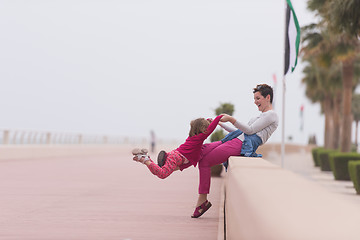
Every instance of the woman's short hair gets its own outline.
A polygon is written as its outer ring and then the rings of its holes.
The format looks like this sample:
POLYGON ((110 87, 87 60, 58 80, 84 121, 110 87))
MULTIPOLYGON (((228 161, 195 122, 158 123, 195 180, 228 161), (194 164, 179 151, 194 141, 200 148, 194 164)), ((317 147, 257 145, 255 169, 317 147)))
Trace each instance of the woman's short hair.
POLYGON ((207 129, 210 123, 209 121, 204 118, 198 118, 196 119, 191 121, 190 123, 190 127, 189 136, 191 137, 197 135, 201 133, 204 133, 207 129))
POLYGON ((270 95, 270 103, 274 102, 273 101, 273 91, 272 87, 266 84, 259 84, 253 89, 253 93, 260 92, 263 97, 266 98, 267 95, 270 95))

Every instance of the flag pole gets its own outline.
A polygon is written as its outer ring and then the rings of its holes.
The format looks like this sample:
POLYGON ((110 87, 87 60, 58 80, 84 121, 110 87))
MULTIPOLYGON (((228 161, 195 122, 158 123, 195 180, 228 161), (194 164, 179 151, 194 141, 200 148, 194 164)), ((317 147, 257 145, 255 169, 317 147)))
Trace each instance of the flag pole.
POLYGON ((285 45, 284 64, 283 87, 283 91, 282 114, 282 132, 281 155, 281 167, 284 168, 285 144, 285 103, 286 81, 286 75, 289 71, 293 72, 297 63, 298 52, 300 41, 300 27, 296 16, 290 0, 286 0, 285 23, 285 45))
MULTIPOLYGON (((286 81, 286 76, 287 70, 284 71, 282 82, 282 115, 281 138, 281 168, 284 168, 285 146, 285 100, 286 84, 285 79, 286 81)), ((285 31, 284 46, 286 46, 286 43, 287 25, 285 22, 285 31)), ((286 56, 286 49, 285 52, 283 60, 283 65, 285 69, 286 56)), ((285 21, 287 17, 287 12, 285 10, 285 21)), ((287 1, 285 0, 285 5, 287 8, 287 1)))
POLYGON ((285 148, 285 101, 286 83, 286 78, 284 74, 283 77, 283 89, 282 94, 283 92, 282 101, 282 133, 281 150, 281 167, 284 168, 284 164, 285 148))

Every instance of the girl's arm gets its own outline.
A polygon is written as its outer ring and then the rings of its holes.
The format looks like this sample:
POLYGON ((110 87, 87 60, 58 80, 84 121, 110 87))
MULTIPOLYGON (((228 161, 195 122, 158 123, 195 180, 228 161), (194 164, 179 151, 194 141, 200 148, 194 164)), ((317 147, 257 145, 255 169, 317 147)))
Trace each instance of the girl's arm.
POLYGON ((170 175, 173 172, 180 169, 179 168, 175 163, 170 162, 162 167, 159 166, 152 161, 150 160, 149 160, 144 163, 152 173, 162 179, 164 179, 170 175))
POLYGON ((207 129, 204 133, 205 137, 207 137, 214 131, 223 115, 220 115, 216 117, 210 124, 207 129))

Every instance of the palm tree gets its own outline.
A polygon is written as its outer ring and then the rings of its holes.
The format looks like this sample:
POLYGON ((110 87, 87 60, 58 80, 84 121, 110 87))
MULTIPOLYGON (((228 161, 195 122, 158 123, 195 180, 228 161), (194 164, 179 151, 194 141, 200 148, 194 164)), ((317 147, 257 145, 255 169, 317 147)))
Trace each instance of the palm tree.
POLYGON ((358 145, 358 124, 360 120, 360 94, 354 94, 353 96, 352 107, 352 111, 354 119, 356 125, 355 126, 355 142, 356 148, 358 145))
POLYGON ((318 66, 314 60, 312 63, 308 61, 308 65, 303 69, 304 77, 302 81, 306 86, 306 96, 313 102, 319 102, 321 106, 322 111, 325 116, 324 147, 330 149, 337 149, 339 145, 340 127, 340 113, 339 109, 341 104, 341 85, 337 88, 333 86, 339 86, 339 82, 341 84, 339 77, 340 74, 338 66, 331 67, 335 70, 323 68, 318 66))
POLYGON ((316 64, 309 60, 307 66, 303 69, 304 77, 302 81, 306 86, 305 95, 314 103, 319 102, 321 106, 322 111, 325 115, 325 120, 324 143, 324 148, 330 148, 330 144, 333 135, 331 129, 333 128, 332 124, 333 122, 330 114, 329 113, 330 106, 328 101, 326 101, 325 92, 323 88, 321 87, 321 83, 319 77, 319 72, 317 68, 316 64))
POLYGON ((350 35, 355 36, 360 36, 360 0, 342 0, 340 1, 330 1, 328 14, 327 18, 331 20, 330 22, 335 31, 344 32, 350 35))
POLYGON ((303 37, 302 36, 303 47, 301 51, 302 59, 308 63, 303 72, 304 72, 305 76, 302 81, 306 86, 306 96, 314 102, 320 102, 325 118, 324 145, 325 148, 334 149, 338 148, 340 131, 340 118, 341 88, 340 68, 338 64, 334 63, 333 48, 330 42, 330 36, 328 32, 323 30, 321 25, 313 24, 303 27, 302 31, 303 37))
POLYGON ((344 132, 342 136, 342 142, 341 151, 350 151, 351 147, 351 133, 352 111, 351 113, 352 90, 354 87, 354 72, 355 62, 359 58, 360 48, 360 42, 358 38, 360 31, 360 0, 343 0, 341 1, 329 1, 329 10, 325 15, 329 23, 330 29, 341 36, 342 50, 339 54, 341 58, 340 60, 343 64, 343 68, 344 102, 343 106, 344 118, 343 124, 344 128, 344 132))
POLYGON ((352 116, 351 109, 352 95, 354 87, 356 82, 354 76, 354 63, 356 59, 356 51, 352 46, 347 43, 343 43, 342 47, 343 47, 344 52, 339 52, 339 58, 342 64, 342 70, 343 92, 343 121, 342 126, 341 147, 341 151, 345 152, 349 152, 351 149, 351 136, 352 116))
MULTIPOLYGON (((313 0, 308 0, 308 8, 316 12, 322 19, 320 24, 328 29, 329 33, 335 37, 330 38, 334 52, 335 61, 341 62, 342 66, 342 80, 343 90, 342 94, 343 100, 343 119, 342 124, 341 147, 341 151, 348 152, 351 150, 351 126, 352 118, 351 107, 352 95, 354 84, 354 63, 359 54, 359 41, 354 33, 348 29, 358 29, 358 27, 348 26, 349 22, 345 25, 341 24, 341 13, 351 14, 353 11, 358 12, 348 18, 351 24, 359 24, 355 22, 359 13, 358 11, 359 7, 352 9, 347 6, 343 6, 341 11, 334 8, 341 5, 341 3, 334 3, 339 1, 313 0)), ((356 7, 357 5, 354 0, 348 0, 345 2, 352 2, 352 6, 356 7)))

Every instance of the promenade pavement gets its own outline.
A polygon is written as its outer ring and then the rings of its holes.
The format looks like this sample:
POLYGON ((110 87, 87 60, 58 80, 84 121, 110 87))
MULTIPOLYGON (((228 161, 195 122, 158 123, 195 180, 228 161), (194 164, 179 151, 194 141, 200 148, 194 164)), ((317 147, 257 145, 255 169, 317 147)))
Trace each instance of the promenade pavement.
MULTIPOLYGON (((18 150, 10 148, 9 153, 0 147, 0 240, 121 240, 154 239, 218 239, 218 229, 221 233, 221 190, 223 178, 212 178, 211 193, 209 199, 214 206, 198 220, 190 218, 196 203, 198 183, 198 169, 191 167, 182 172, 178 171, 172 174, 169 178, 162 180, 152 175, 145 166, 132 160, 131 152, 132 146, 120 146, 98 150, 82 149, 78 152, 73 149, 66 155, 63 148, 56 153, 53 149, 44 155, 41 149, 35 154, 28 153, 32 148, 22 152, 20 157, 15 156, 18 150)), ((313 165, 311 154, 307 147, 286 148, 284 168, 299 174, 313 182, 341 195, 349 200, 360 204, 360 198, 356 193, 351 181, 335 181, 331 172, 322 172, 313 165)), ((258 149, 265 159, 277 165, 281 165, 281 156, 277 145, 267 144, 258 149)), ((157 153, 151 155, 155 158, 157 153)), ((166 150, 172 150, 169 146, 166 150)))
MULTIPOLYGON (((3 155, 0 161, 0 239, 11 240, 102 240, 179 239, 217 239, 219 223, 220 193, 223 178, 212 178, 211 192, 209 199, 214 206, 198 220, 190 218, 196 203, 198 183, 198 173, 197 168, 191 167, 182 172, 178 171, 172 174, 169 178, 162 180, 152 175, 145 166, 132 160, 131 152, 132 146, 115 149, 108 152, 104 151, 96 154, 81 154, 74 156, 44 157, 7 159, 3 155)), ((155 158, 157 153, 151 155, 155 158)))

